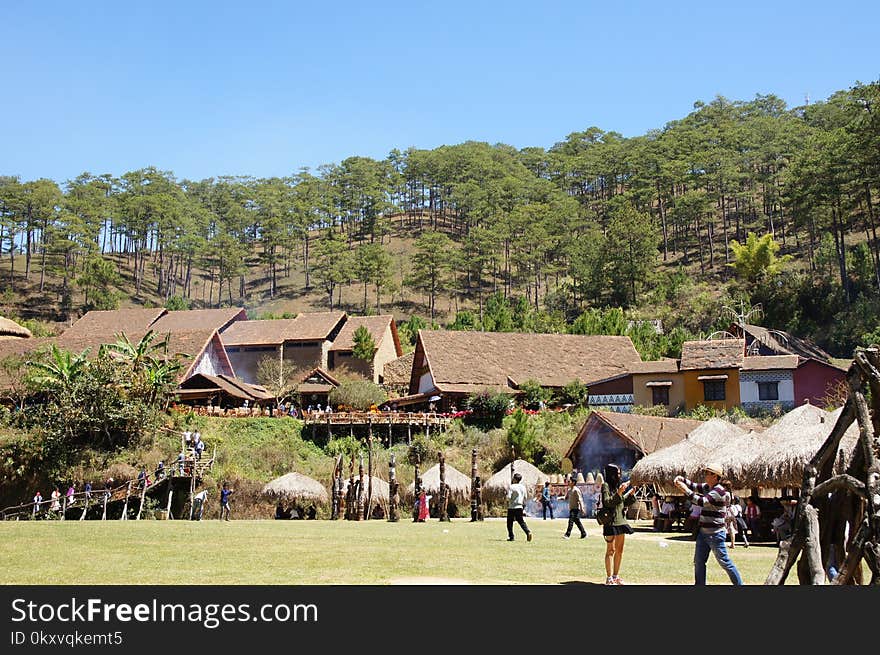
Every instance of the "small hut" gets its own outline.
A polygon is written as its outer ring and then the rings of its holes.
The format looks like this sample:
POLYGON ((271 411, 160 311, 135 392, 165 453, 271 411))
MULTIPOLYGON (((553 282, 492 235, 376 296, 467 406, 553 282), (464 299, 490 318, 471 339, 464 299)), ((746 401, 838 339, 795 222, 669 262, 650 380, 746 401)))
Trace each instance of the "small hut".
MULTIPOLYGON (((548 475, 542 472, 532 464, 524 460, 518 459, 513 462, 514 472, 522 474, 522 483, 528 491, 535 490, 544 485, 544 483, 550 479, 548 475)), ((502 491, 506 493, 510 486, 511 480, 511 473, 510 464, 508 464, 491 476, 484 484, 484 491, 489 492, 502 491)))
POLYGON ((0 340, 27 338, 32 338, 32 333, 26 328, 11 320, 4 317, 0 317, 0 340))
MULTIPOLYGON (((769 489, 799 488, 803 478, 803 470, 827 438, 842 413, 842 408, 830 413, 810 405, 805 405, 791 411, 765 432, 765 440, 761 448, 750 453, 743 472, 745 483, 750 487, 769 489)), ((859 437, 858 424, 854 421, 844 435, 835 458, 834 473, 842 473, 852 454, 859 437)))
MULTIPOLYGON (((445 471, 446 483, 452 492, 453 496, 459 495, 464 498, 469 499, 470 495, 471 480, 470 477, 462 473, 447 463, 445 466, 445 471)), ((439 472, 440 468, 439 463, 433 466, 420 475, 422 482, 422 487, 428 494, 434 494, 439 493, 439 472)), ((414 492, 414 482, 407 487, 408 496, 411 498, 414 492)))
POLYGON ((327 502, 329 498, 327 491, 321 483, 303 474, 296 472, 290 472, 266 484, 262 490, 263 494, 274 499, 285 499, 291 501, 298 500, 316 502, 327 502))
POLYGON ((654 484, 666 490, 672 489, 672 482, 676 475, 683 475, 691 479, 700 479, 701 467, 707 462, 714 459, 715 452, 722 447, 742 437, 747 431, 723 419, 713 418, 694 430, 683 440, 671 446, 658 450, 636 463, 632 470, 632 483, 637 484, 654 484))

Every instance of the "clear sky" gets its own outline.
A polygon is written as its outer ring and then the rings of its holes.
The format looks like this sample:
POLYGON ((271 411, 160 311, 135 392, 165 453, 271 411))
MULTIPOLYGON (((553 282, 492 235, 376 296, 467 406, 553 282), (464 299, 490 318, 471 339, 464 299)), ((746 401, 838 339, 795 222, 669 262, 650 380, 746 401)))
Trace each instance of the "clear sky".
POLYGON ((709 101, 717 95, 748 101, 758 93, 779 95, 792 106, 826 98, 835 91, 880 78, 880 3, 848 0, 825 2, 777 0, 721 2, 574 1, 434 2, 196 2, 155 0, 143 3, 53 2, 4 2, 0 38, 3 83, 0 104, 0 173, 64 181, 84 171, 117 174, 151 165, 191 180, 221 175, 279 176, 357 155, 382 158, 393 148, 429 148, 472 140, 549 148, 570 133, 594 126, 634 136, 688 114, 696 100, 709 101))

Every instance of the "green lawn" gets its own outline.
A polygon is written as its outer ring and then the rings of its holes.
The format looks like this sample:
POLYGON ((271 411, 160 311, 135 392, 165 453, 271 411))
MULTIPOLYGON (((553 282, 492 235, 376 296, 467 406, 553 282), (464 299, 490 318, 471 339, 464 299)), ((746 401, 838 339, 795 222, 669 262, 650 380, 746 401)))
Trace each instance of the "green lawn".
MULTIPOLYGON (((473 524, 462 518, 446 524, 435 520, 420 525, 404 520, 394 525, 385 521, 352 522, 310 521, 178 521, 0 522, 0 584, 404 584, 408 583, 531 584, 603 583, 604 575, 602 529, 592 520, 585 523, 589 534, 586 540, 561 538, 567 521, 527 520, 536 538, 529 544, 515 525, 516 542, 507 543, 505 522, 496 518, 473 524)), ((637 533, 627 538, 621 575, 630 584, 691 584, 694 543, 678 533, 662 534, 650 532, 648 522, 637 522, 637 533)), ((762 584, 777 554, 774 545, 760 545, 745 549, 738 546, 732 554, 746 584, 762 584)), ((710 556, 708 584, 729 584, 725 575, 710 556)))

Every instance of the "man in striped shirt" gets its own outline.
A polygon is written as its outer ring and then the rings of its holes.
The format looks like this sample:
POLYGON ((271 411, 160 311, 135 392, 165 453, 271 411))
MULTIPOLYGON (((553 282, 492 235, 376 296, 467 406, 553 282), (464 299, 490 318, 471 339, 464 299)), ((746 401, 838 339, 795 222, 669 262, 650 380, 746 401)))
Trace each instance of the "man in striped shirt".
POLYGON ((674 482, 690 499, 692 503, 701 507, 701 512, 694 557, 695 585, 706 585, 706 562, 711 551, 734 585, 742 585, 743 581, 736 567, 729 557, 726 546, 725 511, 731 500, 731 494, 721 483, 723 469, 719 464, 711 463, 704 466, 704 483, 693 482, 677 475, 674 482))

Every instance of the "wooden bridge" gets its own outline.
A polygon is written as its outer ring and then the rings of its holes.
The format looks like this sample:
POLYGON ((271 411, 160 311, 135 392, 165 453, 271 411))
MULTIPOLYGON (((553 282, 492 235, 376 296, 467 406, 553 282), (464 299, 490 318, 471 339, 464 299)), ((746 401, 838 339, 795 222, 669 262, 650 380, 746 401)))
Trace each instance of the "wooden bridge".
POLYGON ((144 485, 141 481, 132 480, 111 489, 94 489, 90 492, 80 491, 69 497, 63 496, 57 500, 58 507, 53 510, 53 499, 47 498, 38 503, 32 502, 10 507, 0 510, 0 520, 35 520, 44 519, 67 520, 107 520, 111 515, 119 520, 141 520, 145 515, 145 502, 148 498, 158 504, 161 517, 169 519, 190 519, 192 511, 192 498, 197 484, 206 472, 212 470, 215 457, 201 459, 187 459, 181 469, 168 469, 167 475, 149 485, 144 485))

